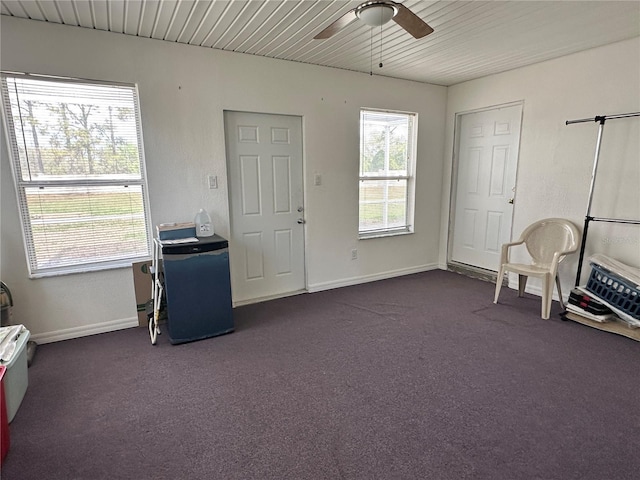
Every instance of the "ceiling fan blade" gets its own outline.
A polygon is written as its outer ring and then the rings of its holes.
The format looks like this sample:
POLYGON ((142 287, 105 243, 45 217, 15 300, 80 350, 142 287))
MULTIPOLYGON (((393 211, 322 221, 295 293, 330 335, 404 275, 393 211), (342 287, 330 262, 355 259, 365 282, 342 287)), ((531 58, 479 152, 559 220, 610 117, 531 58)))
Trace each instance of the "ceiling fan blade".
POLYGON ((345 27, 357 19, 355 12, 357 10, 355 9, 349 11, 335 21, 315 36, 314 39, 326 39, 332 36, 345 27))
POLYGON ((403 28, 415 38, 421 38, 433 32, 433 28, 431 27, 420 18, 403 5, 395 2, 394 3, 398 10, 398 13, 393 18, 394 21, 403 28))

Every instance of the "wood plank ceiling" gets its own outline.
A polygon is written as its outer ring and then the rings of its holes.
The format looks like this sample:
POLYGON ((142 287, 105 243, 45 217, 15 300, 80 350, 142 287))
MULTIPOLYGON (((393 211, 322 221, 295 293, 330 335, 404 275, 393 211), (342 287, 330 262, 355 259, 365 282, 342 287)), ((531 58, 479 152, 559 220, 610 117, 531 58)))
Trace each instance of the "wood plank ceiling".
POLYGON ((434 33, 417 41, 394 22, 372 29, 358 20, 328 40, 313 40, 314 35, 344 13, 363 2, 358 1, 204 0, 1 0, 1 14, 6 15, 242 53, 313 64, 442 85, 450 85, 634 37, 640 35, 640 1, 424 1, 408 0, 401 2, 435 29, 434 33))

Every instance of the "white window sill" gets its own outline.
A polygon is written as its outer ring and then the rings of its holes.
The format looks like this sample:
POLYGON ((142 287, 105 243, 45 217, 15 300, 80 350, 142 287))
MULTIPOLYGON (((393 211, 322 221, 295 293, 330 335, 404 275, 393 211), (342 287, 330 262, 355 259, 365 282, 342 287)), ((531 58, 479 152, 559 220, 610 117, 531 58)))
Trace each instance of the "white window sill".
POLYGON ((77 266, 70 266, 44 270, 29 274, 29 279, 34 279, 76 274, 80 274, 89 273, 126 268, 131 268, 132 264, 138 262, 151 260, 151 257, 142 257, 116 261, 108 262, 97 264, 77 266))
POLYGON ((396 231, 383 231, 367 233, 359 233, 359 240, 366 240, 370 239, 387 237, 398 236, 413 234, 413 230, 398 230, 396 231))

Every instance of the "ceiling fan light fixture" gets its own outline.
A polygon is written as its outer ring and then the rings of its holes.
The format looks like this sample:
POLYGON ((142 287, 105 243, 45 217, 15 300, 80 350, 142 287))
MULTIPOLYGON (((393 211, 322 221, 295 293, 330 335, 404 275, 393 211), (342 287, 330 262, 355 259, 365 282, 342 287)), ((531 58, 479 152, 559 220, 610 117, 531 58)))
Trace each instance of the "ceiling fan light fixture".
POLYGON ((382 26, 391 20, 397 14, 397 9, 391 5, 379 3, 374 3, 372 4, 364 5, 356 9, 356 14, 358 18, 368 25, 372 27, 382 26))
POLYGON ((430 34, 435 30, 408 8, 401 3, 397 3, 391 0, 372 0, 361 4, 345 13, 334 21, 313 37, 316 39, 321 40, 330 38, 341 30, 357 20, 360 20, 367 25, 371 27, 380 27, 392 20, 415 38, 418 39, 430 34))

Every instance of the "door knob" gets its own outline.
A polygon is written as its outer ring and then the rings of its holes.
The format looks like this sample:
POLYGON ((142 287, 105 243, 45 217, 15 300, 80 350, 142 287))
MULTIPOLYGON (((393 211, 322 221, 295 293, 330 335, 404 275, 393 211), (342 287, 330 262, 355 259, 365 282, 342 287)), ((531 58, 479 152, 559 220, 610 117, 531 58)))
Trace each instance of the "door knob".
POLYGON ((509 204, 514 204, 514 198, 510 198, 508 201, 509 204))
POLYGON ((298 224, 304 224, 306 223, 304 219, 300 218, 297 221, 298 224))

